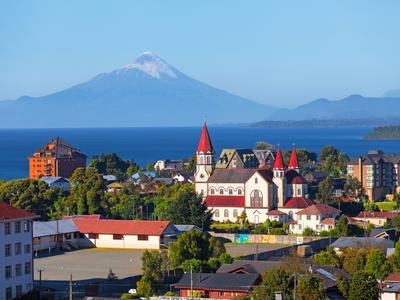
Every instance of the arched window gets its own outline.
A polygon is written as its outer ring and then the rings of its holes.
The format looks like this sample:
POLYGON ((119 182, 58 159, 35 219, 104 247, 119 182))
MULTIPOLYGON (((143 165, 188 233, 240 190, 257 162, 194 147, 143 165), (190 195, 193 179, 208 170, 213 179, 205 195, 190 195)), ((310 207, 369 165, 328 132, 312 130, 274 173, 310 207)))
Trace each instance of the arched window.
POLYGON ((204 164, 204 160, 203 156, 200 156, 199 160, 200 164, 204 164))
POLYGON ((219 211, 217 208, 214 212, 214 217, 219 218, 219 211))
POLYGON ((258 208, 262 207, 263 203, 263 199, 262 192, 258 190, 253 190, 250 196, 250 203, 251 207, 258 207, 258 208))
POLYGON ((233 194, 233 190, 231 189, 229 189, 229 195, 232 195, 233 194))
POLYGON ((225 209, 224 212, 224 216, 225 218, 229 218, 229 213, 228 209, 225 209))
POLYGON ((301 188, 298 188, 297 191, 297 195, 300 196, 302 195, 302 191, 301 188))
POLYGON ((207 158, 207 164, 211 164, 211 157, 209 156, 207 156, 206 160, 207 158))
POLYGON ((213 188, 210 190, 210 194, 213 195, 215 194, 215 190, 213 188))
POLYGON ((258 184, 258 178, 256 176, 255 180, 255 184, 258 184))
POLYGON ((224 193, 223 189, 220 189, 219 192, 220 195, 223 195, 224 193))
POLYGON ((289 217, 292 218, 293 218, 293 212, 291 211, 289 211, 289 217))
POLYGON ((238 195, 242 195, 242 190, 240 189, 238 189, 238 195))
POLYGON ((233 212, 233 217, 236 218, 238 217, 238 213, 237 209, 234 209, 233 212))

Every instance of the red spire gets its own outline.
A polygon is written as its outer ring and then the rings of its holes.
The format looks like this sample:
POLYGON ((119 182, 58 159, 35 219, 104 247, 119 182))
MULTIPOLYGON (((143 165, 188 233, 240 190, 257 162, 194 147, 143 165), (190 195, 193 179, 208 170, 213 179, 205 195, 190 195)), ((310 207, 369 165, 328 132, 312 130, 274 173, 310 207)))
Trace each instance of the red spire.
POLYGON ((214 151, 211 141, 208 131, 207 126, 205 121, 204 124, 202 131, 200 140, 198 145, 197 152, 197 153, 201 152, 206 153, 213 153, 214 151))
POLYGON ((297 157, 296 148, 293 146, 292 154, 291 155, 290 162, 288 168, 291 169, 299 169, 299 166, 297 157))
POLYGON ((285 167, 283 161, 281 152, 280 147, 279 145, 277 151, 277 152, 274 165, 273 168, 274 169, 284 169, 285 167))

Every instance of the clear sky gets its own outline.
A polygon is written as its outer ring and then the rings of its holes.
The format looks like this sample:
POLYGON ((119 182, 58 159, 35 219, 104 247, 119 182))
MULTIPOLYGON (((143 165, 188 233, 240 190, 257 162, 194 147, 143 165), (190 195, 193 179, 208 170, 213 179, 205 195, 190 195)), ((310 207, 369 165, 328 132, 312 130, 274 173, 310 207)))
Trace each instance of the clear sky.
POLYGON ((388 90, 400 88, 400 0, 357 1, 347 0, 239 1, 211 0, 191 1, 113 0, 23 1, 4 0, 0 4, 0 99, 14 99, 22 95, 41 96, 84 81, 100 73, 110 71, 126 64, 147 50, 153 51, 169 63, 190 76, 214 86, 263 103, 292 107, 313 99, 323 97, 338 99, 351 94, 362 94, 368 96, 379 96, 388 90))

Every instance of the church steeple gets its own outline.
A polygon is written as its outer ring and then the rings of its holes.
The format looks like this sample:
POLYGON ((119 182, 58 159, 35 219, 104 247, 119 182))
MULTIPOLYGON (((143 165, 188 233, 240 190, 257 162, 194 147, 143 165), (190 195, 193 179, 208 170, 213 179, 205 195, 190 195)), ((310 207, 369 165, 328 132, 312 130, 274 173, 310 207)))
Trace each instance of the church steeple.
POLYGON ((297 171, 299 171, 299 162, 298 164, 297 154, 295 146, 293 146, 292 152, 289 165, 288 168, 289 169, 293 169, 297 171))
POLYGON ((273 168, 275 170, 284 170, 285 167, 283 162, 282 155, 280 148, 280 146, 278 146, 277 152, 274 165, 273 168))
POLYGON ((197 148, 196 155, 196 161, 195 186, 196 192, 203 195, 203 197, 207 196, 208 191, 207 190, 207 183, 213 171, 214 167, 214 151, 209 133, 207 127, 206 122, 204 122, 199 143, 197 148))
POLYGON ((206 123, 205 121, 204 123, 200 139, 197 149, 197 154, 201 153, 201 152, 205 154, 208 153, 214 153, 214 151, 209 134, 206 123))

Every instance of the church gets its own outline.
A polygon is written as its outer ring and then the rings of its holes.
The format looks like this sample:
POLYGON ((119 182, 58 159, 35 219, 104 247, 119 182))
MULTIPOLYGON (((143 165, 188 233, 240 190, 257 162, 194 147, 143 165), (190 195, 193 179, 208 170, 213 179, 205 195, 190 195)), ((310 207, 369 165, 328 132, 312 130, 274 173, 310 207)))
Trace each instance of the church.
POLYGON ((241 213, 245 210, 249 222, 254 224, 263 223, 268 219, 283 222, 297 221, 296 213, 314 204, 308 197, 308 186, 302 175, 301 177, 295 146, 292 151, 289 166, 285 166, 279 146, 275 155, 268 151, 247 149, 223 149, 218 159, 213 158, 215 154, 206 123, 204 123, 196 153, 197 163, 195 175, 195 189, 197 193, 201 194, 207 207, 213 211, 213 220, 220 222, 236 222, 241 213))

